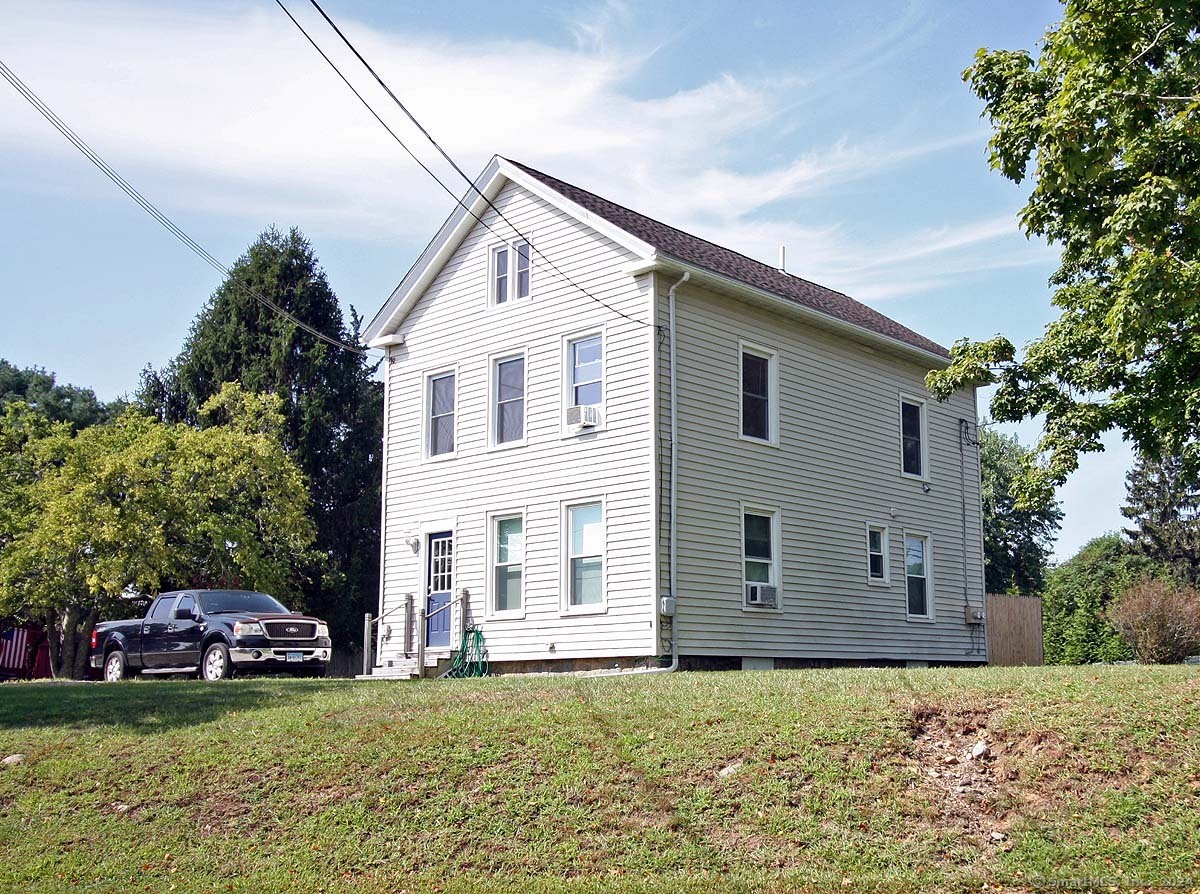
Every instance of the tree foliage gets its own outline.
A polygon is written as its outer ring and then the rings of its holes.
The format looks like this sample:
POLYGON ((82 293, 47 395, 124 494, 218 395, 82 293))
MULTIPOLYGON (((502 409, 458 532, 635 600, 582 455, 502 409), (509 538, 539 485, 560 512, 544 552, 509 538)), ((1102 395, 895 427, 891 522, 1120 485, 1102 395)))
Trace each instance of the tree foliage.
POLYGON ((322 342, 262 305, 237 284, 247 284, 322 333, 357 344, 360 320, 352 311, 350 325, 345 325, 339 303, 310 245, 296 229, 284 234, 272 229, 263 233, 238 262, 195 321, 181 353, 164 371, 145 371, 139 399, 142 406, 164 421, 201 423, 200 408, 228 382, 239 382, 246 390, 277 395, 282 401, 284 445, 309 480, 320 561, 310 567, 305 591, 310 610, 325 616, 343 639, 357 633, 362 612, 376 604, 378 576, 382 426, 382 386, 373 379, 374 368, 364 357, 322 342))
POLYGON ((1200 6, 1191 0, 1067 0, 1062 23, 1048 31, 1038 57, 1023 50, 981 50, 965 75, 993 126, 991 166, 1016 183, 1032 175, 1033 187, 1020 219, 1025 232, 1062 246, 1061 264, 1051 280, 1059 316, 1019 357, 1008 338, 956 343, 949 368, 928 375, 929 388, 942 399, 965 384, 999 381, 990 412, 999 421, 1015 421, 1045 415, 1038 462, 1030 464, 1018 482, 1020 497, 1036 502, 1077 468, 1080 454, 1101 449, 1101 435, 1119 429, 1147 456, 1178 455, 1191 468, 1200 467, 1200 6))
POLYGON ((1050 572, 1043 596, 1044 656, 1048 664, 1082 664, 1133 658, 1131 649, 1109 620, 1108 612, 1119 596, 1140 580, 1161 574, 1161 568, 1146 557, 1135 552, 1121 535, 1113 533, 1093 539, 1069 560, 1050 572))
POLYGON ((107 404, 99 400, 92 389, 58 384, 54 374, 38 367, 20 368, 0 357, 0 409, 17 402, 25 404, 48 420, 67 423, 76 430, 113 418, 123 410, 125 405, 122 400, 107 404))
POLYGON ((277 397, 248 395, 229 384, 200 410, 205 416, 224 415, 224 423, 203 428, 163 423, 130 409, 111 423, 92 426, 72 435, 68 426, 34 422, 23 405, 12 405, 3 419, 3 461, 21 469, 24 481, 13 489, 10 498, 22 511, 4 515, 4 546, 0 553, 0 613, 46 623, 56 674, 77 677, 84 671, 91 628, 103 612, 130 613, 127 598, 178 586, 255 588, 295 602, 302 570, 311 562, 312 524, 308 516, 309 500, 303 475, 284 451, 278 434, 283 424, 277 397))
POLYGON ((1200 586, 1200 477, 1190 471, 1180 459, 1172 456, 1160 461, 1141 456, 1126 477, 1127 498, 1121 513, 1135 524, 1125 532, 1137 550, 1168 569, 1178 582, 1190 587, 1200 586))
POLYGON ((1047 561, 1062 518, 1062 512, 1056 500, 1043 498, 1039 505, 1018 505, 1013 485, 1021 473, 1031 451, 1020 444, 1016 437, 1002 435, 988 428, 980 428, 980 447, 986 585, 989 592, 1040 593, 1045 583, 1047 561))

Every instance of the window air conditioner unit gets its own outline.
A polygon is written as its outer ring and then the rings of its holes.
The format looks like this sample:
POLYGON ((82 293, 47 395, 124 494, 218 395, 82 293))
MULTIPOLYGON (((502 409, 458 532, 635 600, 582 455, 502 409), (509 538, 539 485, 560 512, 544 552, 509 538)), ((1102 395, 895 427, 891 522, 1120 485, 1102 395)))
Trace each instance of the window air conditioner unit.
POLYGON ((745 602, 746 606, 777 608, 777 587, 759 583, 747 583, 745 587, 745 602))
POLYGON ((567 423, 570 427, 582 429, 598 427, 601 423, 601 416, 599 407, 593 406, 574 406, 567 409, 567 423))

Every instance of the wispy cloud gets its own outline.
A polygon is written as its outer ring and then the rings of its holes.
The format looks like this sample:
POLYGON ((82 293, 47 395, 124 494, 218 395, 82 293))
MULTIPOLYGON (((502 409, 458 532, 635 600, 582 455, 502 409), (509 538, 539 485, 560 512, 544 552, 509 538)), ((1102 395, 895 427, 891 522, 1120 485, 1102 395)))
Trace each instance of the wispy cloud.
MULTIPOLYGON (((921 232, 867 252, 839 227, 808 227, 769 215, 778 203, 816 195, 982 139, 976 132, 909 142, 879 137, 867 142, 834 141, 773 165, 752 167, 728 161, 790 105, 813 92, 806 78, 792 71, 752 80, 723 74, 692 88, 650 98, 632 97, 623 87, 652 50, 622 47, 613 36, 628 29, 632 8, 623 0, 607 0, 569 21, 575 46, 563 47, 529 41, 453 39, 374 29, 348 19, 343 27, 392 84, 404 85, 406 102, 470 173, 480 168, 494 152, 526 160, 753 256, 773 259, 778 244, 787 244, 796 270, 874 301, 924 287, 952 273, 931 274, 926 259, 954 255, 960 269, 1013 259, 970 257, 970 250, 1011 235, 1006 221, 994 220, 921 232)), ((138 182, 153 184, 164 208, 238 214, 254 220, 300 221, 311 231, 391 239, 427 237, 450 204, 355 101, 284 18, 261 7, 213 6, 190 12, 132 3, 88 4, 51 0, 10 10, 0 48, 7 61, 100 152, 138 182)), ((305 22, 356 85, 456 192, 463 188, 317 19, 305 13, 305 22)), ((12 92, 0 92, 0 142, 32 154, 72 151, 12 92)), ((925 23, 915 6, 881 41, 919 40, 925 23)), ((870 64, 877 51, 861 47, 859 65, 870 64)))

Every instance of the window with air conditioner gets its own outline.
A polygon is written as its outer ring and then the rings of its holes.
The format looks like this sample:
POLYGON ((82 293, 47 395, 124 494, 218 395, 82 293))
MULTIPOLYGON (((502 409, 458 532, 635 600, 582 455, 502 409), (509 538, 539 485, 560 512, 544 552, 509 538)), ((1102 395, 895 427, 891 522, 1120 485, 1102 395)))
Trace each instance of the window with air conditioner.
POLYGON ((603 333, 593 333, 583 336, 567 339, 564 344, 565 380, 565 424, 569 432, 575 433, 601 427, 603 423, 604 382, 603 333))
POLYGON ((779 607, 780 579, 779 558, 780 546, 779 515, 777 511, 743 507, 742 519, 743 604, 748 608, 774 609, 779 607))

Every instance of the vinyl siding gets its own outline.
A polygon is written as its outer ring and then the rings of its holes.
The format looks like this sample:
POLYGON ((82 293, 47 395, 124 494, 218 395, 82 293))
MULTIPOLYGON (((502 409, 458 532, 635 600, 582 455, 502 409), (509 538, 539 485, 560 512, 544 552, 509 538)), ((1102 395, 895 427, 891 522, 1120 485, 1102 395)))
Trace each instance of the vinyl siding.
MULTIPOLYGON (((975 393, 963 390, 941 405, 923 387, 926 366, 821 330, 804 321, 686 284, 677 291, 678 393, 678 616, 681 654, 767 657, 983 661, 982 630, 964 624, 963 589, 975 605, 983 605, 983 583, 978 451, 969 445, 960 456, 959 419, 976 424, 975 393), (741 504, 779 509, 782 532, 781 612, 742 609, 741 504), (778 353, 780 445, 755 444, 739 438, 739 338, 778 353), (903 531, 930 535, 934 622, 906 619, 903 531), (929 486, 900 474, 900 394, 927 399, 929 486), (888 526, 890 587, 867 584, 866 525, 888 526), (961 496, 964 478, 968 513, 964 548, 961 496)), ((658 363, 660 507, 661 513, 659 587, 668 592, 665 458, 669 452, 668 348, 664 348, 658 363)), ((658 288, 663 295, 670 284, 661 277, 658 288)), ((665 299, 658 319, 666 325, 665 299)))
MULTIPOLYGON (((650 389, 653 328, 621 318, 564 282, 534 254, 531 300, 499 307, 488 307, 488 255, 497 238, 477 224, 450 258, 398 329, 406 344, 390 350, 386 372, 387 406, 382 608, 393 637, 380 643, 381 663, 398 656, 403 646, 402 620, 405 595, 423 593, 427 533, 450 521, 455 533, 455 589, 469 591, 469 622, 482 624, 491 660, 639 656, 655 654, 653 458, 653 403, 650 389), (560 609, 561 501, 603 498, 605 510, 607 612, 564 617, 560 609), (580 437, 562 436, 563 336, 604 331, 604 430, 580 437), (512 510, 525 513, 524 618, 490 618, 486 609, 488 513, 512 510), (491 358, 524 350, 526 358, 526 444, 513 448, 488 450, 489 380, 491 358), (451 459, 424 460, 424 377, 431 371, 456 367, 456 455, 451 459), (421 549, 415 554, 408 541, 419 536, 421 549)), ((505 215, 570 277, 617 310, 646 322, 652 313, 652 276, 631 277, 620 269, 634 258, 629 252, 510 182, 495 200, 505 215)), ((509 232, 491 210, 482 217, 496 232, 509 232)))

